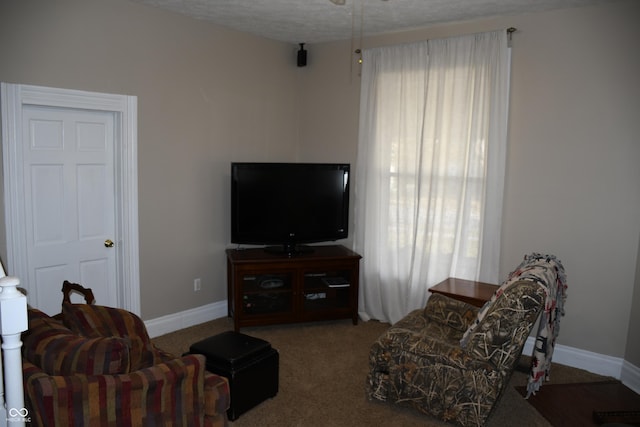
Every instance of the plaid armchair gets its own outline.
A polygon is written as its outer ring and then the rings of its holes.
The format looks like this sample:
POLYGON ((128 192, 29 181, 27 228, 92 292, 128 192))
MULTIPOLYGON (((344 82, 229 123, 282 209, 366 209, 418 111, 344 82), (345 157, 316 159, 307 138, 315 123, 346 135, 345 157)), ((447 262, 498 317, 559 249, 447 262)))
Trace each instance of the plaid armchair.
MULTIPOLYGON (((405 405, 445 421, 465 426, 481 426, 485 424, 518 362, 529 333, 541 312, 548 314, 540 322, 541 329, 547 330, 548 320, 557 323, 556 313, 561 314, 565 285, 562 265, 552 257, 542 257, 535 254, 525 259, 496 292, 490 301, 481 309, 439 294, 431 295, 425 308, 413 311, 386 331, 372 346, 369 359, 370 369, 367 384, 368 398, 405 405)), ((550 335, 538 332, 538 344, 545 343, 546 358, 534 352, 534 368, 530 377, 530 383, 539 386, 541 368, 547 375, 551 357, 550 350, 557 334, 557 327, 550 335)))
POLYGON ((155 347, 151 342, 141 319, 125 310, 95 305, 64 303, 62 316, 63 322, 31 307, 28 309, 29 329, 23 335, 23 365, 25 401, 33 425, 42 426, 222 426, 228 425, 226 413, 230 402, 229 386, 226 378, 206 372, 204 356, 192 355, 177 358, 155 347))

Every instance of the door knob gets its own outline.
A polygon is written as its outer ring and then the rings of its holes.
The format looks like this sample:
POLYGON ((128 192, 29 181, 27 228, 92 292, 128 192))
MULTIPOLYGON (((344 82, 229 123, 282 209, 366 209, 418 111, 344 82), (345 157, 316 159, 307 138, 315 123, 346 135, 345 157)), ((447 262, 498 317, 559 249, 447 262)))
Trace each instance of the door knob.
POLYGON ((114 242, 112 240, 108 239, 107 238, 104 242, 104 246, 108 248, 110 248, 114 246, 114 242))

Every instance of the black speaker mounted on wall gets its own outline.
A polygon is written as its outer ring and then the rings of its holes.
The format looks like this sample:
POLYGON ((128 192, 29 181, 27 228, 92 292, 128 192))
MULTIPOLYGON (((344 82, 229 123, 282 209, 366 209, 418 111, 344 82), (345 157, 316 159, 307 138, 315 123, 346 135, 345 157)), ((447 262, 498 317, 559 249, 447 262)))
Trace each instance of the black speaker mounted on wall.
POLYGON ((297 66, 300 67, 305 67, 307 64, 307 52, 304 48, 304 43, 300 43, 300 48, 297 53, 297 66))

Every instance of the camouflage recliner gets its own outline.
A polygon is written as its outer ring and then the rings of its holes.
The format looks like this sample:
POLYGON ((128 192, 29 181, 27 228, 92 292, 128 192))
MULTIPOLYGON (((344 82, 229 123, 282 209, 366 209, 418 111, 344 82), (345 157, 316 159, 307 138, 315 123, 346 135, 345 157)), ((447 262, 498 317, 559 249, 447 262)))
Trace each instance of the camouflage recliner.
MULTIPOLYGON (((562 266, 554 257, 534 255, 526 258, 496 292, 490 301, 481 309, 440 294, 431 295, 425 308, 414 311, 388 329, 372 346, 369 358, 370 370, 367 383, 368 398, 409 406, 439 419, 464 426, 481 426, 485 424, 517 364, 526 341, 540 313, 546 313, 541 326, 551 320, 557 323, 557 314, 542 309, 551 299, 553 308, 561 315, 562 303, 555 304, 556 288, 560 290, 560 302, 564 301, 564 274, 562 266)), ((538 365, 545 366, 548 374, 549 353, 548 360, 537 360, 538 365)), ((530 382, 537 381, 539 386, 540 378, 530 378, 530 382)))

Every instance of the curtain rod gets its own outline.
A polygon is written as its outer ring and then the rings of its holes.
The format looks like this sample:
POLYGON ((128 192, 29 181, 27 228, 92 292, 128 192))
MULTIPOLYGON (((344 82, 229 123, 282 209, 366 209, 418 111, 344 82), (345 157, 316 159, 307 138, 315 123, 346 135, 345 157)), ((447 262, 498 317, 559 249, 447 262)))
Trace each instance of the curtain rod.
MULTIPOLYGON (((508 27, 503 31, 506 31, 508 38, 508 47, 511 47, 512 35, 513 33, 519 30, 515 27, 508 27)), ((361 53, 365 50, 362 45, 362 37, 360 40, 360 46, 353 51, 353 41, 354 35, 352 35, 352 51, 356 54, 361 58, 361 53)), ((450 37, 455 37, 469 35, 478 34, 495 31, 501 31, 498 29, 493 29, 495 30, 490 30, 463 34, 450 37)), ((431 40, 432 39, 424 39, 426 40, 421 40, 402 43, 399 43, 399 45, 418 43, 431 40)), ((390 46, 386 44, 375 46, 371 48, 390 46)), ((439 37, 435 39, 440 39, 439 37)))

